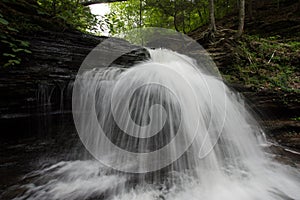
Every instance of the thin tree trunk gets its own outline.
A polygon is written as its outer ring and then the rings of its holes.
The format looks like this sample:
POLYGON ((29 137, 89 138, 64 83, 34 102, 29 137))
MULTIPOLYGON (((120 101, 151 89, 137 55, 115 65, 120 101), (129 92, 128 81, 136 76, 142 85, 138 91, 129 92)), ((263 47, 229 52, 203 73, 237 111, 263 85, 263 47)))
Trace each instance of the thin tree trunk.
POLYGON ((177 13, 175 13, 174 16, 174 23, 173 21, 175 29, 177 32, 180 32, 177 25, 177 13))
POLYGON ((210 28, 211 32, 215 32, 216 30, 215 18, 214 9, 214 0, 209 0, 209 7, 210 23, 210 28))
POLYGON ((230 3, 229 0, 227 0, 226 3, 226 13, 227 15, 230 11, 230 6, 229 8, 230 3))
POLYGON ((140 4, 139 17, 139 28, 143 27, 142 26, 142 0, 140 0, 140 4))
POLYGON ((197 11, 199 17, 201 21, 202 23, 203 21, 203 17, 201 12, 198 8, 197 11))
POLYGON ((234 8, 238 9, 240 4, 239 1, 240 0, 237 0, 235 5, 236 7, 234 8))
POLYGON ((249 0, 248 9, 249 14, 249 18, 252 22, 253 18, 253 0, 249 0))
POLYGON ((182 30, 184 34, 186 33, 185 30, 185 13, 183 9, 182 18, 182 30))
POLYGON ((238 30, 236 36, 236 38, 238 38, 242 35, 244 28, 245 12, 245 0, 240 0, 239 6, 240 4, 239 11, 239 23, 238 30))
POLYGON ((53 0, 52 3, 52 15, 55 16, 56 16, 57 13, 56 4, 57 6, 56 1, 57 0, 53 0))
POLYGON ((177 32, 180 32, 177 25, 177 11, 178 13, 177 7, 176 0, 174 0, 174 21, 173 21, 175 29, 177 32))

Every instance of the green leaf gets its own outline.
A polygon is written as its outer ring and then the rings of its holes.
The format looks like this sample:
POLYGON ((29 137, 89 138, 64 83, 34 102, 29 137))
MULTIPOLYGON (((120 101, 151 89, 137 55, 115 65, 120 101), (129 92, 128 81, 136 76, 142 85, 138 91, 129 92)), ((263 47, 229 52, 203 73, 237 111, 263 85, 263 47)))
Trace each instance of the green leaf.
POLYGON ((37 13, 40 15, 46 15, 48 13, 40 10, 37 10, 37 13))
POLYGON ((6 40, 1 40, 2 43, 11 44, 12 44, 12 43, 6 40))
POLYGON ((30 43, 26 41, 20 41, 21 45, 25 47, 29 47, 30 43))
POLYGON ((16 55, 7 53, 3 53, 3 56, 10 57, 16 57, 16 55))
POLYGON ((16 29, 11 27, 7 27, 8 30, 15 32, 20 32, 16 29))
POLYGON ((12 51, 15 52, 19 52, 25 50, 23 49, 19 49, 13 48, 12 51))
POLYGON ((7 67, 11 65, 11 63, 6 63, 2 66, 5 67, 7 67))
POLYGON ((4 25, 8 25, 10 23, 8 21, 3 18, 0 18, 0 23, 4 25))
POLYGON ((29 54, 33 52, 32 51, 25 49, 24 48, 24 52, 29 53, 29 54))
POLYGON ((21 59, 16 59, 18 60, 14 59, 9 59, 11 60, 7 60, 9 61, 3 65, 3 67, 14 66, 16 64, 20 64, 21 63, 21 59))
POLYGON ((19 60, 14 60, 15 65, 16 64, 20 64, 21 61, 19 60))
MULTIPOLYGON (((5 39, 7 39, 7 36, 3 35, 0 35, 0 38, 5 39)), ((1 39, 1 41, 2 41, 2 40, 1 39)))

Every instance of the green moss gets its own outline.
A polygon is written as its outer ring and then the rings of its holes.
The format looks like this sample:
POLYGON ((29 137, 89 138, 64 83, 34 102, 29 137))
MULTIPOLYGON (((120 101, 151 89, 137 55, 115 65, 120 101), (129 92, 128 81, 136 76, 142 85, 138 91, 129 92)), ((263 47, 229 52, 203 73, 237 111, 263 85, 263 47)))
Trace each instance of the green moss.
POLYGON ((273 89, 291 92, 299 92, 299 71, 296 67, 300 65, 300 56, 299 52, 300 42, 296 41, 290 41, 286 42, 281 40, 280 36, 276 36, 265 38, 255 35, 245 35, 241 41, 240 40, 235 50, 236 59, 234 65, 224 74, 224 78, 229 82, 239 83, 258 89, 273 89))
POLYGON ((291 41, 286 44, 290 45, 291 48, 295 51, 300 51, 300 42, 298 41, 291 41))

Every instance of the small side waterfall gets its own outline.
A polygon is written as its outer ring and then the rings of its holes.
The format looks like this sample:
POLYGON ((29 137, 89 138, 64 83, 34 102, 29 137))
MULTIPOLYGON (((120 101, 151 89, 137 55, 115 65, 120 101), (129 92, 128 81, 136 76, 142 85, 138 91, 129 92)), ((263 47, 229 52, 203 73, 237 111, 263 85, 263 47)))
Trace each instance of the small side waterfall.
POLYGON ((70 111, 71 110, 70 106, 65 108, 66 101, 71 99, 71 96, 73 81, 62 81, 60 82, 55 82, 50 84, 44 83, 40 83, 38 86, 36 94, 37 108, 37 113, 41 115, 61 113, 61 114, 65 112, 70 111))
POLYGON ((84 145, 97 160, 93 160, 81 157, 76 161, 61 162, 29 175, 33 177, 40 177, 35 184, 26 185, 27 191, 20 199, 30 198, 41 199, 139 199, 167 199, 242 200, 259 200, 300 199, 300 178, 298 169, 275 162, 270 154, 263 152, 263 146, 267 145, 262 131, 256 121, 246 109, 241 98, 233 92, 218 78, 204 72, 193 59, 175 52, 164 49, 149 50, 151 58, 128 68, 113 67, 87 71, 76 81, 74 86, 77 90, 73 96, 73 102, 74 118, 79 135, 84 145))

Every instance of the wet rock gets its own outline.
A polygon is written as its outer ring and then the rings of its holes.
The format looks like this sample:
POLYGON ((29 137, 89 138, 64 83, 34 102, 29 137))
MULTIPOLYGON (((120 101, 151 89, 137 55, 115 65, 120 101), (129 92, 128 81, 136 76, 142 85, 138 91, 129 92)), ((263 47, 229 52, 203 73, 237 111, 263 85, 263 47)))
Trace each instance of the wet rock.
MULTIPOLYGON (((72 84, 79 68, 85 58, 90 52, 94 48, 108 37, 98 37, 74 31, 69 32, 40 31, 30 35, 23 35, 22 39, 30 42, 30 49, 33 54, 29 54, 23 59, 22 64, 14 67, 2 68, 0 71, 0 118, 12 118, 19 117, 46 112, 49 112, 49 106, 52 110, 60 110, 63 102, 69 106, 66 106, 70 109, 72 84)), ((114 61, 114 64, 126 66, 131 65, 135 62, 146 59, 148 55, 145 49, 137 48, 135 51, 129 52, 114 61)), ((117 44, 112 42, 110 49, 101 49, 109 55, 115 51, 127 49, 132 45, 123 40, 119 40, 117 44)))

